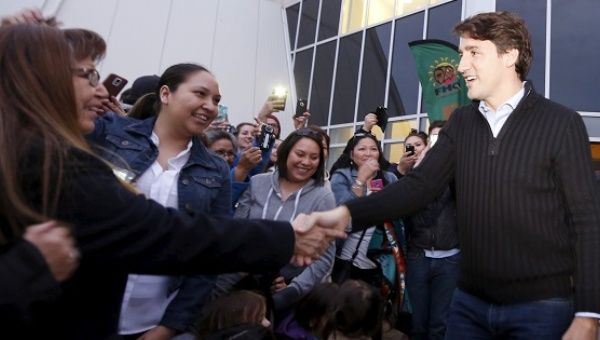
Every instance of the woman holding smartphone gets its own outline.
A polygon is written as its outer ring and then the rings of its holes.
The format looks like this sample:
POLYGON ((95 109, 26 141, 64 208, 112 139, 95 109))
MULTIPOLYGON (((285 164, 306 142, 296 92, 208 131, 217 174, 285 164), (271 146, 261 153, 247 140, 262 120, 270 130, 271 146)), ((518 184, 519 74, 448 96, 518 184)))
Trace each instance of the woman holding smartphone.
MULTIPOLYGON (((338 205, 355 198, 367 195, 380 190, 385 186, 396 181, 396 177, 390 172, 380 170, 386 166, 380 144, 376 137, 369 133, 357 132, 348 142, 342 154, 333 165, 331 171, 331 187, 338 205)), ((352 266, 349 278, 361 280, 379 286, 381 278, 380 272, 376 264, 367 257, 367 252, 376 227, 374 226, 361 232, 350 234, 337 256, 341 260, 351 262, 352 266)), ((334 280, 339 279, 340 264, 334 268, 334 280)), ((336 264, 341 262, 336 260, 336 264)))

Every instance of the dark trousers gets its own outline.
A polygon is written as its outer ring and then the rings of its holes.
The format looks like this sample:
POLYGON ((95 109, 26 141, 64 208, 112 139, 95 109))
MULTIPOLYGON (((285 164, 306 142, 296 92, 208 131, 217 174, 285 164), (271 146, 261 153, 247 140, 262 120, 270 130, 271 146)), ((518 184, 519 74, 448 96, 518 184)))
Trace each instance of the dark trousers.
POLYGON ((424 339, 437 340, 444 339, 446 324, 450 303, 457 284, 459 267, 460 253, 446 258, 437 259, 425 257, 423 250, 418 249, 408 251, 407 262, 406 285, 412 309, 412 334, 411 339, 418 340, 424 339))
POLYGON ((457 288, 451 304, 446 335, 446 339, 452 340, 457 339, 540 339, 549 340, 560 339, 569 326, 574 316, 574 307, 572 298, 553 298, 523 303, 504 305, 493 304, 480 299, 457 288))

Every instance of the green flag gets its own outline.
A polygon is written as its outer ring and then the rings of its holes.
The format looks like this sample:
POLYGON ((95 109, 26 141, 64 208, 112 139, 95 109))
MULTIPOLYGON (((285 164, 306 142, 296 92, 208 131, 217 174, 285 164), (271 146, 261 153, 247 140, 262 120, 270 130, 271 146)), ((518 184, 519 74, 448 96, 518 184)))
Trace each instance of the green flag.
POLYGON ((463 78, 457 71, 458 66, 460 59, 456 46, 446 41, 429 39, 431 40, 425 40, 413 41, 408 44, 416 63, 418 74, 422 88, 423 99, 430 123, 436 120, 447 120, 452 112, 458 107, 468 104, 470 101, 466 94, 466 86, 463 78))

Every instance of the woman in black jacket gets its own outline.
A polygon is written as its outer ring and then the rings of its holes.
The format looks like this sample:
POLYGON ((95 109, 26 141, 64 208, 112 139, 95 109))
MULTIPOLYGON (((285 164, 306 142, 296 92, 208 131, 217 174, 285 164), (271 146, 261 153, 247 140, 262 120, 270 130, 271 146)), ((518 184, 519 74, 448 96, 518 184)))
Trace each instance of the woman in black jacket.
POLYGON ((293 254, 302 263, 308 262, 328 246, 327 238, 339 234, 318 228, 308 231, 295 231, 288 222, 240 221, 220 218, 214 219, 201 214, 190 218, 135 193, 131 187, 118 180, 109 166, 93 154, 81 133, 93 126, 99 76, 93 65, 74 65, 71 51, 61 31, 48 27, 21 24, 0 29, 0 152, 0 184, 3 188, 0 200, 0 214, 17 236, 22 234, 21 226, 55 218, 70 224, 81 253, 81 264, 74 276, 62 285, 62 294, 38 302, 34 311, 26 316, 30 327, 17 329, 18 325, 11 324, 3 328, 4 334, 20 331, 16 336, 28 338, 39 337, 103 339, 114 333, 127 272, 166 274, 183 274, 212 272, 276 270, 289 261, 293 254))

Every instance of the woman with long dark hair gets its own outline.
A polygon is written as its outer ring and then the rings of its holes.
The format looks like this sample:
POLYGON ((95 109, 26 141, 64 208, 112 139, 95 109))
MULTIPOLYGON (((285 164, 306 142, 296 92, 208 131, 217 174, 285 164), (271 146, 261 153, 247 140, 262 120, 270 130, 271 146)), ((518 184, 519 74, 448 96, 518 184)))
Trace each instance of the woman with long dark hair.
POLYGON ((299 255, 303 264, 328 245, 327 240, 308 244, 310 234, 314 233, 317 239, 335 232, 321 229, 294 232, 289 222, 237 221, 226 218, 213 219, 200 212, 190 217, 147 199, 119 180, 107 163, 96 156, 82 135, 94 128, 96 96, 99 76, 93 64, 76 63, 71 50, 61 30, 35 25, 16 25, 0 29, 0 153, 0 184, 3 188, 0 198, 0 216, 16 237, 24 233, 21 227, 55 218, 70 224, 81 254, 81 265, 73 277, 62 285, 62 294, 39 302, 27 317, 28 325, 5 325, 4 333, 18 332, 19 337, 101 339, 109 337, 116 329, 120 302, 128 272, 152 274, 189 274, 205 272, 276 270, 290 261, 293 254, 299 255))
MULTIPOLYGON (((251 178, 249 187, 240 199, 239 204, 234 216, 242 218, 259 218, 283 221, 291 221, 300 214, 327 210, 336 206, 332 191, 325 184, 325 156, 321 136, 316 132, 307 128, 302 128, 291 133, 279 146, 275 171, 257 175, 251 178)), ((309 266, 295 266, 290 264, 278 271, 272 284, 273 298, 276 310, 286 310, 294 304, 317 284, 327 278, 333 264, 335 247, 332 243, 325 254, 309 266)))
MULTIPOLYGON (((348 142, 342 154, 331 168, 331 187, 338 205, 358 197, 365 196, 380 190, 385 186, 398 180, 391 172, 384 171, 387 165, 379 142, 374 135, 369 133, 357 132, 348 142)), ((352 262, 350 278, 359 279, 376 285, 380 285, 381 274, 376 264, 367 257, 367 253, 371 239, 375 230, 375 225, 363 231, 350 234, 343 246, 338 252, 338 259, 352 262)), ((336 280, 341 267, 337 264, 333 274, 336 280)))

